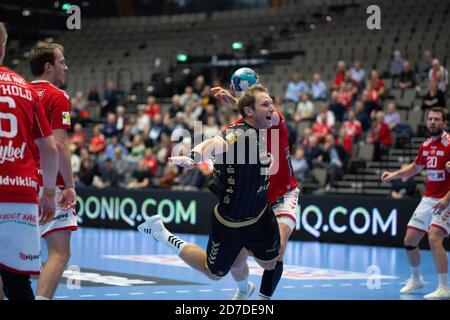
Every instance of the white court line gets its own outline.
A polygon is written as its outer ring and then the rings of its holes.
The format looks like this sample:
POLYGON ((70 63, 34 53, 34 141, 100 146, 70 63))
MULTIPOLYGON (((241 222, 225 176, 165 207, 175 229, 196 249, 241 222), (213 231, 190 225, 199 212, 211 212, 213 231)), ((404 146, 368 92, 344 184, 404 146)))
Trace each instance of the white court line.
POLYGON ((352 286, 352 284, 350 283, 342 283, 339 285, 344 286, 352 286))
POLYGON ((84 298, 93 297, 96 295, 86 294, 84 295, 80 295, 80 297, 84 298))
POLYGON ((129 295, 142 295, 145 293, 141 292, 131 292, 133 293, 129 293, 129 295))
POLYGON ((311 288, 315 286, 313 285, 303 285, 302 287, 307 288, 311 288))
POLYGON ((389 285, 392 283, 388 282, 381 282, 381 285, 389 285))
POLYGON ((121 295, 116 293, 113 293, 109 294, 104 294, 104 296, 119 296, 121 295))
POLYGON ((210 289, 199 289, 198 292, 212 292, 212 290, 210 289))
POLYGON ((186 290, 180 290, 175 292, 179 293, 189 293, 192 291, 186 290))
POLYGON ((331 287, 334 285, 330 284, 321 284, 321 287, 331 287))
POLYGON ((283 288, 288 289, 295 288, 295 286, 283 286, 283 288))
POLYGON ((163 291, 159 291, 155 292, 152 293, 156 294, 166 294, 169 292, 163 291))
POLYGON ((58 299, 67 299, 71 297, 67 296, 56 296, 53 298, 58 299))
POLYGON ((233 291, 236 289, 226 288, 224 289, 220 289, 220 291, 233 291))

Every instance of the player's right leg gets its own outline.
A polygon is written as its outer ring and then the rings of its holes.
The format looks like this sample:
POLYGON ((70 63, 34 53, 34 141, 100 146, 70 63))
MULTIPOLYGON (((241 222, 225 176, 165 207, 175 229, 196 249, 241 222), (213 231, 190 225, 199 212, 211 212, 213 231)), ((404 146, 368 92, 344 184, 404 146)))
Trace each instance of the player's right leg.
POLYGON ((220 280, 221 278, 210 271, 207 266, 207 256, 205 251, 195 244, 186 242, 168 231, 165 227, 160 216, 158 215, 154 215, 145 222, 138 226, 138 231, 143 234, 152 236, 156 240, 162 243, 176 254, 187 264, 194 269, 199 271, 212 280, 220 280))
POLYGON ((231 300, 244 300, 251 296, 254 292, 255 286, 252 282, 248 281, 249 271, 248 262, 247 264, 248 255, 247 250, 244 247, 236 258, 231 267, 230 272, 233 278, 237 282, 238 288, 231 300))
POLYGON ((423 237, 427 233, 432 217, 432 207, 435 202, 433 199, 427 198, 423 198, 416 209, 408 224, 406 235, 404 239, 404 244, 409 263, 411 270, 411 276, 407 281, 405 286, 400 291, 401 294, 411 294, 424 287, 424 282, 419 269, 421 260, 420 255, 420 251, 418 246, 423 237))

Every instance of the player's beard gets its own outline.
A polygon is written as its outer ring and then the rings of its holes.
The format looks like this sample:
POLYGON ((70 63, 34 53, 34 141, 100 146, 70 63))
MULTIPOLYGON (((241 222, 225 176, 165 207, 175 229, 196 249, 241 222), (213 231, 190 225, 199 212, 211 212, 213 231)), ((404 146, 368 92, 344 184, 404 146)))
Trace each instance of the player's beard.
POLYGON ((430 128, 429 130, 430 136, 433 137, 437 137, 441 136, 444 130, 442 127, 441 129, 437 129, 437 131, 433 132, 431 132, 430 128))

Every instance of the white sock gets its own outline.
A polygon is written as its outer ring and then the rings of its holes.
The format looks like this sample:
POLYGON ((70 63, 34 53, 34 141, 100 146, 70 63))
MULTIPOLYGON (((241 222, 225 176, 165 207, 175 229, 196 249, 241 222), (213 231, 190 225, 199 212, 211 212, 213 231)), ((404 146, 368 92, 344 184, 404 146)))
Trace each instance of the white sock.
POLYGON ((261 293, 259 293, 259 294, 258 300, 271 300, 271 297, 265 295, 261 293))
POLYGON ((170 233, 166 228, 161 235, 160 241, 162 241, 168 247, 178 255, 179 255, 181 251, 183 248, 187 243, 181 239, 171 233, 170 233))
POLYGON ((237 284, 240 292, 243 293, 247 293, 248 289, 248 279, 243 279, 245 280, 236 281, 237 284))
POLYGON ((35 298, 35 300, 51 300, 49 298, 42 296, 37 295, 35 298))
POLYGON ((413 277, 418 279, 419 277, 420 279, 420 272, 419 267, 411 267, 411 272, 413 277))
POLYGON ((439 281, 439 285, 448 286, 448 273, 440 273, 442 274, 438 274, 439 281))

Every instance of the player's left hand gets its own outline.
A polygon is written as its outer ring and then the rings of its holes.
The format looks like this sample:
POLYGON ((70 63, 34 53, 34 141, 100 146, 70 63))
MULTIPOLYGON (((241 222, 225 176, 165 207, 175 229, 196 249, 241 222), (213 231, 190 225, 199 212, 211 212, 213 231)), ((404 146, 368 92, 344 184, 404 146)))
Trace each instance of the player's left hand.
POLYGON ((220 102, 226 105, 234 108, 235 107, 237 102, 236 100, 230 92, 226 90, 221 87, 214 87, 212 88, 211 89, 211 93, 212 91, 214 97, 220 100, 220 102))
POLYGON ((446 166, 447 173, 448 171, 450 174, 450 161, 448 161, 445 166, 446 166))
POLYGON ((65 189, 61 191, 61 195, 59 200, 62 210, 67 210, 71 208, 74 208, 76 204, 76 193, 74 188, 65 188, 65 189))
POLYGON ((437 214, 441 214, 444 210, 448 208, 450 202, 448 198, 447 200, 447 197, 442 197, 433 207, 434 213, 437 214))
POLYGON ((184 167, 185 168, 192 169, 195 165, 194 160, 189 157, 185 156, 176 156, 172 157, 169 157, 168 161, 178 166, 184 167))

